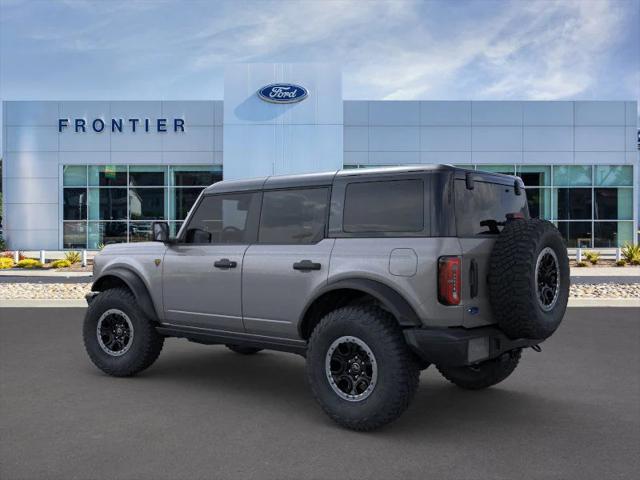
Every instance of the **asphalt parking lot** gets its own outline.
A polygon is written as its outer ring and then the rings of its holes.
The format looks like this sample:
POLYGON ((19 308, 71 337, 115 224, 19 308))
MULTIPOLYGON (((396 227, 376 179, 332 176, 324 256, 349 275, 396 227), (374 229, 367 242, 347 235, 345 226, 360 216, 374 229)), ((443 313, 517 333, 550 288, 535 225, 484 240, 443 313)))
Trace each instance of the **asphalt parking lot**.
POLYGON ((0 309, 0 479, 14 479, 255 478, 266 479, 426 479, 589 479, 640 478, 640 309, 616 308, 572 308, 556 335, 544 343, 542 354, 527 350, 518 369, 511 378, 496 387, 480 392, 466 392, 445 382, 433 367, 423 372, 420 388, 411 407, 399 421, 375 433, 362 434, 343 430, 332 423, 315 404, 305 383, 303 358, 285 353, 265 352, 250 357, 241 356, 219 346, 203 346, 176 339, 168 340, 158 362, 135 379, 108 378, 89 363, 81 342, 82 309, 0 309))

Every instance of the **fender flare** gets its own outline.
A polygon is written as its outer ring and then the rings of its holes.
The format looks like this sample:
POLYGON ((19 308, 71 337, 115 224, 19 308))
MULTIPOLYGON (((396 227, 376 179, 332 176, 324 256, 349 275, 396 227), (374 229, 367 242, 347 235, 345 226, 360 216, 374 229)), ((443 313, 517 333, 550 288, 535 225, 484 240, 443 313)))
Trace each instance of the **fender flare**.
POLYGON ((91 291, 98 292, 105 290, 104 286, 107 281, 108 277, 114 277, 124 282, 134 295, 139 306, 145 315, 149 318, 155 320, 159 319, 147 287, 139 275, 139 274, 132 270, 124 267, 115 267, 101 272, 100 276, 92 283, 91 291))
POLYGON ((394 289, 378 281, 369 279, 359 278, 341 280, 333 283, 329 283, 319 290, 313 298, 306 305, 299 319, 299 325, 303 325, 303 321, 314 302, 323 295, 332 291, 343 289, 358 290, 370 295, 379 301, 396 319, 399 325, 405 327, 410 327, 421 326, 422 323, 415 311, 405 298, 394 289))

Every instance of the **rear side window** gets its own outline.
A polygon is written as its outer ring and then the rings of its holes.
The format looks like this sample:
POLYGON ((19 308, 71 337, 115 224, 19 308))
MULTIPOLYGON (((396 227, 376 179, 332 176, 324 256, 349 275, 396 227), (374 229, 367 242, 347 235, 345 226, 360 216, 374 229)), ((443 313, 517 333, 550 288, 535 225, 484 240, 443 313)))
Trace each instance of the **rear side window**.
POLYGON ((198 205, 189 222, 185 235, 185 243, 200 244, 246 244, 254 241, 259 210, 259 193, 241 193, 239 194, 229 194, 205 196, 198 205))
POLYGON ((278 244, 313 244, 324 238, 329 199, 329 190, 325 188, 310 188, 308 189, 295 189, 264 192, 258 239, 259 243, 278 244))
POLYGON ((424 191, 423 180, 404 180, 350 183, 346 186, 343 220, 343 231, 350 233, 381 232, 397 233, 410 232, 421 232, 424 228, 424 191))
POLYGON ((465 237, 470 236, 500 234, 508 213, 519 213, 528 218, 528 210, 524 188, 521 195, 516 195, 513 187, 497 184, 477 181, 473 182, 474 188, 470 190, 466 188, 465 180, 455 180, 455 201, 456 223, 458 236, 465 237))

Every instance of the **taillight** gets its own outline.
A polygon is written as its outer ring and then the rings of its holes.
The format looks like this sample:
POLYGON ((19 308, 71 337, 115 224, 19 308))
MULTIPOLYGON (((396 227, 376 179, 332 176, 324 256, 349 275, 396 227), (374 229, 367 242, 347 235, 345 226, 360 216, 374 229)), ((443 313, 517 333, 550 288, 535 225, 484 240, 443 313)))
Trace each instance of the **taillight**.
POLYGON ((438 267, 438 298, 441 303, 447 305, 457 305, 460 303, 461 283, 461 261, 460 257, 454 256, 444 256, 439 258, 438 267))

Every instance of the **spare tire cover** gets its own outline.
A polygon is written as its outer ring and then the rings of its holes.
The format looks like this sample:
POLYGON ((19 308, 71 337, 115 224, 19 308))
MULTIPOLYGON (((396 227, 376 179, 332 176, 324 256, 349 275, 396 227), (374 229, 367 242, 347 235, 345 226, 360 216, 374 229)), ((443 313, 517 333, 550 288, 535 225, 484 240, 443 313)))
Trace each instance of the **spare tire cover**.
POLYGON ((546 339, 557 329, 565 313, 569 294, 570 274, 567 251, 561 235, 554 225, 548 221, 536 219, 515 219, 507 222, 495 243, 490 259, 488 280, 490 301, 495 319, 505 334, 511 338, 546 339))

